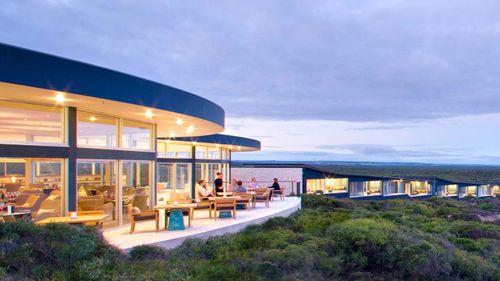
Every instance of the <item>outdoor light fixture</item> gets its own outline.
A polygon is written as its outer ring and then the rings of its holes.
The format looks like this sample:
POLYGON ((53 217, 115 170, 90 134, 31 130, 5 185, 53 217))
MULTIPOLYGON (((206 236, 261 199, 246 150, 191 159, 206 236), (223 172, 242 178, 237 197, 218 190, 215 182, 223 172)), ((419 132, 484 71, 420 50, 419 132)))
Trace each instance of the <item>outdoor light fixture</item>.
POLYGON ((151 109, 147 109, 145 113, 146 118, 150 119, 151 118, 153 117, 153 113, 152 113, 151 109))
POLYGON ((57 93, 55 97, 55 101, 60 104, 64 103, 65 99, 65 98, 64 94, 59 92, 60 93, 57 93))
POLYGON ((183 125, 184 122, 182 118, 178 118, 176 121, 176 124, 179 126, 183 125))
POLYGON ((193 125, 191 125, 186 129, 186 133, 189 134, 193 133, 193 132, 195 129, 193 125))

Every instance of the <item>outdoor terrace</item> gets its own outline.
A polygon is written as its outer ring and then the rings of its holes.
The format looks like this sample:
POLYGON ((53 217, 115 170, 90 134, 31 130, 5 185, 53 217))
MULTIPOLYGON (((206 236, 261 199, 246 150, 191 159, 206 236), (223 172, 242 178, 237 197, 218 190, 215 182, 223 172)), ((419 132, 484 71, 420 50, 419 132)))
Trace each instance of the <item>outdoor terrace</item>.
POLYGON ((155 232, 155 221, 148 221, 137 224, 134 234, 129 234, 130 226, 124 226, 104 231, 104 238, 112 245, 124 250, 130 249, 135 246, 146 244, 157 246, 168 249, 173 248, 179 245, 185 240, 189 238, 197 238, 206 239, 210 237, 224 234, 237 232, 249 225, 262 223, 273 217, 283 216, 287 216, 299 209, 301 204, 300 198, 294 197, 286 197, 284 201, 277 198, 270 202, 270 207, 266 208, 263 203, 257 204, 257 208, 252 208, 248 210, 237 210, 237 214, 236 219, 228 218, 215 220, 209 218, 208 211, 195 211, 194 218, 191 222, 191 227, 187 227, 187 218, 185 218, 186 226, 186 230, 168 231, 163 229, 164 221, 164 213, 160 210, 160 232, 155 232))

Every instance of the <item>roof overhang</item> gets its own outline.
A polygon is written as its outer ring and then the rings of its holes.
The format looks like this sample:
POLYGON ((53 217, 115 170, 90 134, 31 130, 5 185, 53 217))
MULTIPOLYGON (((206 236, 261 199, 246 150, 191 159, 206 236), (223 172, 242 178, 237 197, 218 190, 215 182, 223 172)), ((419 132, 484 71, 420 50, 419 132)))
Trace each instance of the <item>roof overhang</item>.
POLYGON ((200 135, 214 134, 224 130, 225 113, 221 107, 211 101, 181 90, 127 74, 84 63, 0 43, 0 99, 55 105, 55 97, 59 92, 65 95, 64 105, 97 113, 153 123, 157 124, 157 137, 200 135), (179 118, 183 120, 182 125, 176 123, 179 118), (187 130, 190 125, 195 130, 187 130), (148 110, 151 114, 145 114, 148 110))

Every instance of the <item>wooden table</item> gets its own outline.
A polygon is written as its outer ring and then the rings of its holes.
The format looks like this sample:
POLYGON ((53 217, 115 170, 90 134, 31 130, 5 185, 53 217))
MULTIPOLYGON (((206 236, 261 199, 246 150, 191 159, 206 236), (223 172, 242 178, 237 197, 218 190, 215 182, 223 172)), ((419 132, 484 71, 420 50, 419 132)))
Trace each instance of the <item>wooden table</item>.
POLYGON ((0 212, 0 217, 4 218, 7 221, 13 222, 18 218, 19 218, 27 220, 31 220, 31 212, 29 211, 21 211, 17 212, 9 213, 4 212, 0 212))
POLYGON ((180 203, 176 205, 175 204, 157 205, 153 208, 156 209, 162 209, 164 210, 165 220, 165 229, 172 230, 183 230, 184 228, 184 224, 183 217, 182 213, 184 209, 189 209, 189 227, 190 225, 191 213, 191 209, 197 207, 197 203, 180 203), (175 210, 180 210, 181 214, 181 220, 172 222, 171 221, 172 227, 169 227, 169 219, 167 215, 168 212, 172 213, 175 210), (178 224, 178 226, 174 228, 174 224, 178 224))
POLYGON ((98 233, 102 237, 103 221, 111 215, 104 214, 97 214, 95 215, 78 215, 77 218, 71 218, 70 216, 56 217, 51 217, 35 222, 39 225, 43 225, 53 223, 57 223, 78 224, 82 225, 91 224, 96 224, 98 233))

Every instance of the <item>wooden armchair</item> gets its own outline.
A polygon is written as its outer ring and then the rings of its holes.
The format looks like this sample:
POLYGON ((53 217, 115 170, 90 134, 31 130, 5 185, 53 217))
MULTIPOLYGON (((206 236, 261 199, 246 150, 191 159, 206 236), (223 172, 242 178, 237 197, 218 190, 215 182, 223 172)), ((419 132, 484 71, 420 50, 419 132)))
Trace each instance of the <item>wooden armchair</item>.
POLYGON ((280 187, 280 189, 278 190, 273 190, 273 196, 278 195, 280 199, 280 200, 284 200, 285 198, 285 187, 280 187))
POLYGON ((252 200, 252 194, 246 193, 234 193, 234 196, 238 196, 241 198, 236 200, 236 205, 239 205, 246 206, 247 209, 250 209, 252 200))
POLYGON ((155 220, 156 224, 156 231, 159 231, 159 210, 140 210, 140 209, 129 204, 128 206, 127 204, 128 213, 130 217, 130 234, 132 234, 135 230, 135 226, 137 222, 152 220, 155 220))
POLYGON ((216 197, 214 201, 214 214, 215 220, 217 220, 217 212, 224 211, 232 211, 233 217, 235 220, 236 218, 236 198, 220 197, 216 197))
POLYGON ((258 202, 264 202, 266 206, 267 207, 269 208, 270 190, 267 188, 256 188, 255 190, 256 196, 255 194, 254 204, 254 208, 256 204, 258 202))

